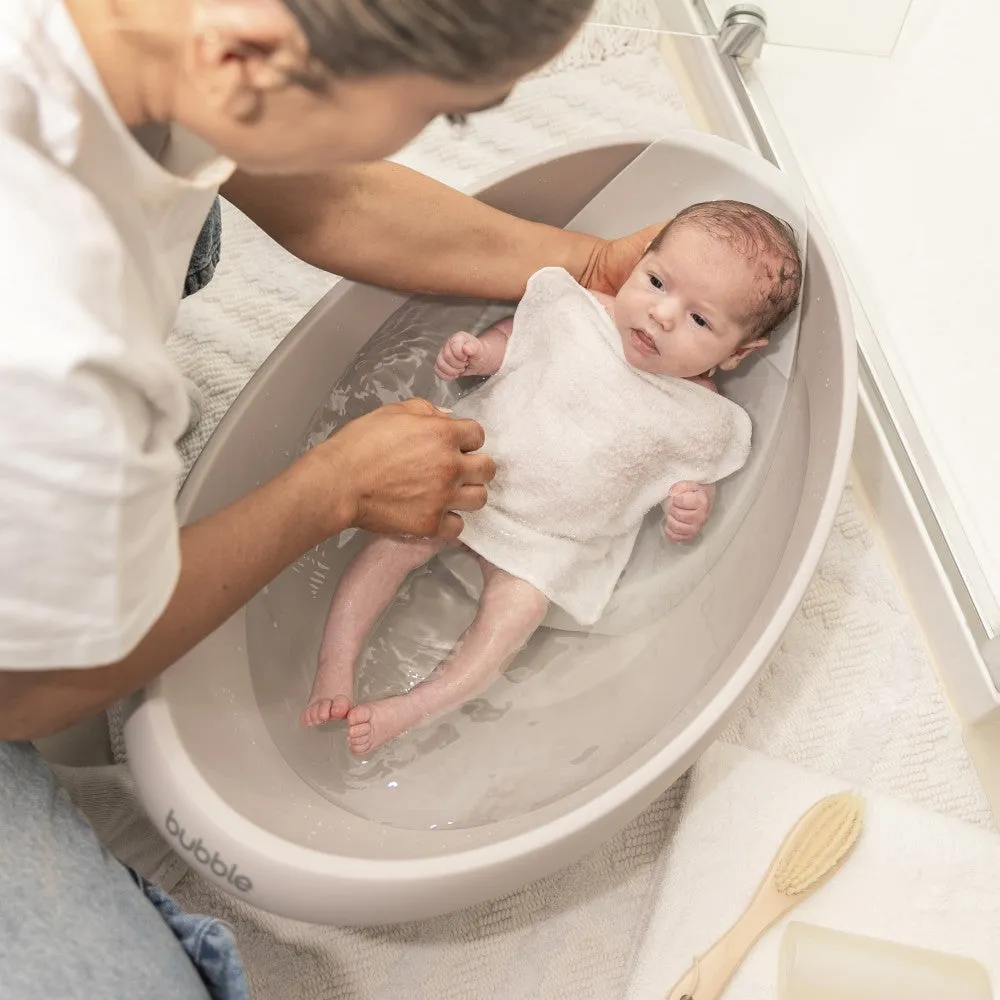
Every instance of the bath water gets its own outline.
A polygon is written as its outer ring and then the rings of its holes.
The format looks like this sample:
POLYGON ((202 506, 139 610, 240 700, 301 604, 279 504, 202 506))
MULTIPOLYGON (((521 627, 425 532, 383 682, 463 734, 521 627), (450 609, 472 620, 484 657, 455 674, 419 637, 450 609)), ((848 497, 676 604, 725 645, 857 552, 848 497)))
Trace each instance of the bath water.
MULTIPOLYGON (((339 807, 375 822, 412 829, 462 828, 487 824, 539 808, 585 786, 617 766, 664 728, 667 719, 690 707, 706 678, 689 664, 714 662, 733 639, 699 611, 711 587, 704 555, 698 546, 670 546, 662 537, 657 511, 646 523, 608 612, 592 630, 582 629, 562 612, 554 612, 503 676, 482 697, 358 760, 348 752, 344 722, 307 730, 298 723, 311 686, 324 622, 336 581, 365 538, 349 531, 304 557, 250 603, 247 626, 251 672, 258 704, 277 748, 303 781, 339 807), (685 613, 673 615, 665 634, 663 616, 683 604, 685 613)), ((446 408, 476 382, 441 383, 433 375, 434 359, 446 338, 461 328, 477 333, 511 311, 510 307, 414 298, 394 314, 360 352, 319 409, 302 443, 303 451, 380 404, 420 395, 446 408)), ((469 554, 456 549, 412 574, 373 632, 357 667, 356 702, 403 693, 425 678, 448 653, 475 614, 479 573, 469 554)))

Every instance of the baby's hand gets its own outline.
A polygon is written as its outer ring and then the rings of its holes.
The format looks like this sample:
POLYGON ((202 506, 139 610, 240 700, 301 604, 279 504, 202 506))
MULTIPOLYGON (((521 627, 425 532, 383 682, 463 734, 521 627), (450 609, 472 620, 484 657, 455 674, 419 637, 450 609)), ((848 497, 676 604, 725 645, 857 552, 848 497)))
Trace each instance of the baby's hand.
POLYGON ((707 486, 692 482, 680 482, 670 489, 668 496, 669 502, 664 520, 664 531, 668 539, 673 542, 685 542, 694 539, 702 529, 714 505, 715 489, 714 485, 707 486))
POLYGON ((475 363, 484 354, 484 345, 472 334, 462 331, 451 336, 440 351, 435 364, 435 373, 441 380, 450 381, 467 374, 475 374, 475 363))

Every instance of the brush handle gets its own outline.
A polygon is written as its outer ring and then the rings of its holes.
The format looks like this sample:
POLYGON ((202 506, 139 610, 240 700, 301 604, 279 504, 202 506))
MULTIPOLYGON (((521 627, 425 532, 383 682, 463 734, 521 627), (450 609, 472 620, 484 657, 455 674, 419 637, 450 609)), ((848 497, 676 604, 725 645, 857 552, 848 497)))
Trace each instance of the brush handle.
POLYGON ((785 838, 756 893, 740 918, 714 946, 693 964, 667 996, 667 1000, 718 1000, 749 951, 764 932, 799 903, 813 895, 839 868, 855 846, 860 832, 860 799, 844 793, 823 799, 804 814, 785 838), (795 887, 787 894, 777 889, 779 873, 789 863, 797 873, 795 887))
POLYGON ((718 1000, 750 950, 766 930, 799 902, 799 897, 788 897, 766 887, 754 899, 741 917, 704 955, 700 956, 678 982, 667 996, 667 1000, 718 1000))

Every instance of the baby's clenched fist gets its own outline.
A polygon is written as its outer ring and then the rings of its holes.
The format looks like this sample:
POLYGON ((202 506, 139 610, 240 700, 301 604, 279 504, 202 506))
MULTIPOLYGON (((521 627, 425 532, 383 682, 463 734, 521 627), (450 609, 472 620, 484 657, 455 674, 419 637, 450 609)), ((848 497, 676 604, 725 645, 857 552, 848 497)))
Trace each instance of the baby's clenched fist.
POLYGON ((440 350, 435 365, 435 373, 441 380, 450 381, 465 375, 476 375, 476 362, 484 355, 484 345, 472 334, 463 331, 452 335, 440 350))
POLYGON ((691 482, 682 482, 675 485, 669 492, 670 502, 663 523, 665 535, 670 541, 679 543, 689 541, 696 537, 703 527, 711 511, 714 501, 715 487, 691 482))

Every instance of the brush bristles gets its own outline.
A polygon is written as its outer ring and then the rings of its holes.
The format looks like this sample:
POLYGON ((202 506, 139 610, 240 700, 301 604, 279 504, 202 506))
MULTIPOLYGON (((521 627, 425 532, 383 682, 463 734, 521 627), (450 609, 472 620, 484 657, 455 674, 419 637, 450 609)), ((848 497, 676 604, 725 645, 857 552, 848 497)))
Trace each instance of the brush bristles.
POLYGON ((855 844, 861 832, 863 816, 863 800, 852 793, 843 793, 821 800, 812 810, 808 820, 799 830, 784 850, 775 872, 773 882, 778 891, 785 895, 795 895, 805 892, 821 881, 837 867, 855 844))

